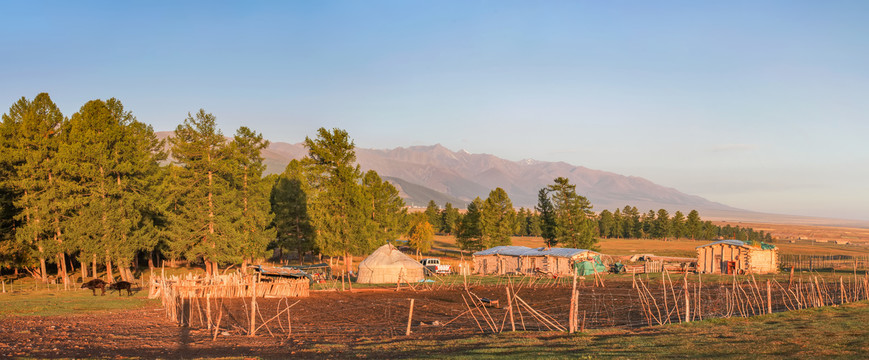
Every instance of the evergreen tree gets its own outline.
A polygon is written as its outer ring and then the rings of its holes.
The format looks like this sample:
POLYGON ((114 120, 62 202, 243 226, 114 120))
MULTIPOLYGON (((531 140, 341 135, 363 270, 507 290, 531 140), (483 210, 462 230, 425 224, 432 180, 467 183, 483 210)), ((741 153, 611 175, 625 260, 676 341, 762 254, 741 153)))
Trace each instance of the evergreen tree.
POLYGON ((641 220, 641 216, 637 208, 630 206, 626 205, 623 210, 624 223, 623 232, 625 238, 643 238, 643 228, 641 220))
POLYGON ((382 180, 378 174, 373 170, 369 170, 363 177, 363 186, 370 197, 371 201, 371 206, 369 209, 371 216, 371 221, 373 221, 376 227, 376 232, 373 236, 374 246, 379 246, 389 241, 395 240, 403 233, 404 226, 402 226, 404 219, 407 215, 404 200, 400 197, 399 192, 391 183, 382 180))
POLYGON ((598 218, 598 222, 599 236, 606 238, 613 236, 614 231, 615 227, 615 220, 612 212, 605 209, 599 214, 598 218))
POLYGON ((517 227, 516 231, 514 235, 519 236, 528 236, 528 220, 527 222, 528 215, 528 211, 524 207, 520 207, 519 211, 516 214, 516 221, 517 227))
POLYGON ((539 189, 538 196, 538 204, 535 209, 540 213, 539 220, 540 237, 542 236, 547 247, 555 246, 558 242, 558 236, 559 230, 554 207, 550 198, 549 197, 547 188, 539 189))
POLYGON ((10 107, 9 113, 2 115, 4 134, 11 137, 4 139, 4 168, 9 177, 3 181, 7 199, 13 199, 12 204, 15 208, 3 212, 13 214, 14 218, 7 221, 7 226, 15 226, 14 240, 10 237, 6 237, 8 242, 4 247, 8 253, 7 257, 19 263, 30 265, 29 259, 36 258, 39 262, 38 274, 41 281, 47 281, 47 270, 46 263, 53 257, 61 257, 68 248, 57 235, 60 216, 58 204, 60 194, 57 188, 56 176, 58 163, 56 157, 60 143, 59 133, 66 120, 47 93, 40 93, 32 101, 23 97, 10 107))
POLYGON ((457 243, 462 250, 480 250, 484 247, 482 237, 483 235, 481 221, 481 214, 484 202, 478 197, 468 204, 467 211, 462 218, 457 230, 457 236, 456 234, 457 243))
POLYGON ((642 238, 655 238, 655 227, 654 229, 655 224, 656 214, 654 210, 650 210, 641 217, 642 229, 642 238))
POLYGON ((442 220, 441 221, 442 226, 440 231, 447 234, 451 234, 455 233, 458 224, 457 223, 460 217, 458 209, 454 208, 451 203, 447 202, 444 208, 441 213, 442 220))
POLYGON ((63 139, 58 155, 60 178, 63 185, 59 187, 65 201, 60 203, 68 217, 66 228, 70 238, 77 239, 75 246, 80 253, 79 259, 86 262, 88 257, 104 259, 107 280, 114 281, 113 263, 116 265, 123 280, 131 280, 129 267, 138 252, 150 252, 156 244, 158 230, 154 224, 159 211, 153 204, 156 197, 153 186, 159 173, 158 162, 166 157, 161 151, 163 143, 157 139, 151 126, 137 121, 131 112, 125 110, 120 101, 113 98, 106 101, 98 100, 89 101, 71 118, 62 131, 63 139))
POLYGON ((656 216, 652 226, 652 237, 654 238, 663 239, 672 236, 672 223, 668 212, 664 209, 659 209, 656 216))
POLYGON ((360 167, 354 165, 356 159, 354 143, 350 140, 347 132, 339 129, 328 130, 320 128, 316 139, 306 138, 304 142, 309 154, 302 161, 312 180, 311 193, 309 193, 309 212, 316 232, 315 245, 322 254, 330 256, 343 256, 347 272, 351 270, 352 256, 370 252, 379 244, 373 235, 376 231, 376 224, 371 220, 370 205, 373 201, 360 184, 362 177, 360 167))
POLYGON ((168 212, 173 235, 177 238, 170 242, 173 251, 192 261, 201 259, 205 264, 207 274, 216 274, 218 262, 240 261, 238 250, 241 246, 235 242, 242 238, 234 221, 242 217, 243 208, 238 207, 238 192, 233 191, 233 175, 237 175, 232 152, 217 125, 213 115, 201 110, 194 115, 190 115, 176 128, 174 136, 169 139, 172 155, 179 166, 175 175, 172 191, 177 193, 177 199, 173 206, 174 211, 168 212))
POLYGON ((613 213, 613 223, 612 236, 619 238, 623 237, 624 232, 625 220, 622 214, 620 209, 616 209, 613 213))
POLYGON ((703 226, 702 221, 697 210, 691 210, 688 215, 686 221, 686 225, 685 225, 687 236, 692 239, 698 239, 703 237, 703 226))
POLYGON ((526 219, 527 236, 541 236, 541 217, 533 211, 529 210, 526 219))
POLYGON ((560 177, 555 179, 555 184, 546 187, 552 195, 552 202, 556 215, 558 243, 568 247, 590 249, 596 248, 597 238, 595 237, 596 225, 593 219, 592 205, 586 198, 576 193, 574 185, 570 184, 567 178, 560 177))
POLYGON ((424 213, 427 219, 426 219, 433 228, 440 229, 442 225, 441 222, 441 218, 440 209, 437 204, 434 200, 430 200, 424 213))
POLYGON ((271 210, 270 195, 274 182, 263 179, 263 173, 266 167, 261 156, 262 150, 268 147, 269 142, 263 138, 262 134, 257 133, 246 127, 240 127, 229 146, 232 179, 230 191, 237 194, 238 206, 241 210, 240 218, 234 222, 234 229, 232 233, 238 238, 230 241, 231 246, 237 246, 235 253, 239 254, 242 258, 242 270, 244 271, 248 262, 263 256, 268 244, 276 238, 276 230, 272 225, 274 214, 271 210))
POLYGON ((307 192, 309 191, 309 183, 306 178, 301 162, 297 160, 292 160, 281 175, 277 178, 271 192, 270 200, 274 217, 274 226, 276 230, 276 244, 282 255, 284 251, 295 249, 301 262, 304 253, 314 249, 314 230, 308 210, 307 192))
POLYGON ((511 236, 515 231, 516 224, 515 213, 512 203, 507 194, 502 188, 498 187, 490 192, 488 197, 483 204, 480 218, 483 246, 487 248, 498 246, 511 244, 511 236))
POLYGON ((671 221, 672 227, 672 235, 676 238, 682 238, 686 236, 687 232, 686 224, 686 220, 684 214, 680 211, 676 211, 671 221))

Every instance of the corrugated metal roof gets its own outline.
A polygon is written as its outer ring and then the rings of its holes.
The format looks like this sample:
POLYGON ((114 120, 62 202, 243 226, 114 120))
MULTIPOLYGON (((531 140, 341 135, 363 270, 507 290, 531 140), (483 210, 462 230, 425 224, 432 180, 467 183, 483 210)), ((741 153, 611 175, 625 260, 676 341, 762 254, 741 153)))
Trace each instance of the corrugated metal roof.
MULTIPOLYGON (((726 240, 722 240, 707 244, 696 247, 697 248, 705 247, 710 246, 721 244, 725 244, 730 245, 750 248, 752 247, 745 242, 740 240, 730 239, 726 240)), ((776 247, 773 245, 767 244, 759 241, 758 246, 766 250, 769 249, 773 249, 776 247)))
POLYGON ((547 249, 546 247, 532 248, 521 246, 498 246, 492 248, 476 252, 472 255, 495 255, 495 254, 511 256, 552 256, 569 258, 582 253, 591 251, 586 249, 564 248, 551 248, 547 249))

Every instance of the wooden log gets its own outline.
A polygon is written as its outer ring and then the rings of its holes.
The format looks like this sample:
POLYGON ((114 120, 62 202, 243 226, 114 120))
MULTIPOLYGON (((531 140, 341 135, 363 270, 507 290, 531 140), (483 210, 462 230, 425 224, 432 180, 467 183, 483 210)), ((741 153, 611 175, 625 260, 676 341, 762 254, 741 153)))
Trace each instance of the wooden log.
POLYGON ((463 298, 464 303, 465 303, 469 313, 471 314, 475 322, 482 333, 485 333, 481 325, 477 319, 466 299, 464 294, 461 294, 463 298))
POLYGON ((415 299, 411 298, 410 300, 410 304, 409 313, 406 331, 406 336, 409 336, 411 332, 412 317, 413 313, 414 303, 415 299))

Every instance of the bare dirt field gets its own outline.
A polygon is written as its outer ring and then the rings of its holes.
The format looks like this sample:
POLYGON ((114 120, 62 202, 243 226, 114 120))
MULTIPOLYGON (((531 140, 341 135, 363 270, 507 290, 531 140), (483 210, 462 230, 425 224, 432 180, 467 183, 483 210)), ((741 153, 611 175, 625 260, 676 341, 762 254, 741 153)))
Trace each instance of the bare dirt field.
MULTIPOLYGON (((566 327, 569 310, 570 287, 563 282, 537 278, 534 283, 514 285, 518 295, 527 305, 515 305, 512 325, 506 305, 506 287, 502 285, 472 285, 467 292, 460 286, 433 288, 426 290, 365 289, 351 292, 317 291, 307 298, 292 299, 258 299, 257 326, 265 322, 254 337, 248 337, 250 299, 211 299, 212 323, 219 317, 221 325, 216 337, 207 327, 208 315, 202 300, 189 303, 186 309, 190 323, 184 327, 167 319, 165 310, 155 306, 83 315, 53 316, 10 316, 0 320, 0 357, 75 358, 184 358, 231 356, 269 358, 296 356, 309 358, 357 357, 353 347, 364 346, 367 350, 363 357, 372 358, 419 357, 387 345, 399 340, 425 342, 453 341, 512 329, 548 333, 555 325, 566 327), (475 309, 474 316, 468 315, 466 301, 471 296, 497 300, 500 306, 475 309), (410 335, 405 336, 411 299, 415 299, 410 335)), ((641 300, 629 276, 609 278, 605 287, 592 287, 591 280, 580 282, 579 313, 582 328, 611 328, 632 329, 667 322, 678 323, 684 315, 682 302, 685 294, 678 277, 673 287, 662 286, 661 277, 645 279, 649 296, 641 300), (656 314, 644 311, 643 300, 649 310, 654 301, 656 314)), ((729 309, 724 299, 738 289, 744 294, 744 300, 754 296, 748 277, 738 279, 736 288, 725 278, 704 277, 701 291, 696 276, 688 275, 693 319, 716 317, 729 309)), ((743 304, 737 309, 731 305, 734 317, 744 310, 747 317, 765 312, 761 307, 743 304)), ((775 312, 788 310, 781 291, 773 292, 773 308, 775 312)), ((828 296, 835 300, 839 296, 832 290, 828 296)))

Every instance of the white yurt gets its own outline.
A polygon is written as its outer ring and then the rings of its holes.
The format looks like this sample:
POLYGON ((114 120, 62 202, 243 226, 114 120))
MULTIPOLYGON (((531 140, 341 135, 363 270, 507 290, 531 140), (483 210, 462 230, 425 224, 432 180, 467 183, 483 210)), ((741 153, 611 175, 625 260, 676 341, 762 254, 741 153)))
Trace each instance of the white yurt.
POLYGON ((390 244, 386 244, 376 250, 359 264, 359 271, 357 283, 366 283, 370 284, 406 282, 410 283, 419 281, 425 279, 424 268, 422 264, 400 251, 390 244))

